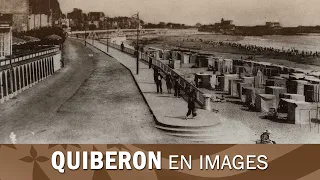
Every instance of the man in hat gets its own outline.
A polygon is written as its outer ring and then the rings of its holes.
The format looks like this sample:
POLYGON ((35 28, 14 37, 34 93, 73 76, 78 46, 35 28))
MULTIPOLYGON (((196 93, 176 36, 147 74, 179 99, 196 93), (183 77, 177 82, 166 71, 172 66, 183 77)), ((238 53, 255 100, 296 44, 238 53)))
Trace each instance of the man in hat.
POLYGON ((267 130, 264 132, 263 133, 260 137, 261 143, 263 144, 267 144, 274 143, 270 140, 270 136, 271 132, 268 130, 267 130))
POLYGON ((190 115, 192 115, 192 119, 197 116, 196 111, 195 101, 195 97, 191 96, 189 97, 188 98, 188 110, 187 114, 185 118, 186 121, 187 119, 190 115))

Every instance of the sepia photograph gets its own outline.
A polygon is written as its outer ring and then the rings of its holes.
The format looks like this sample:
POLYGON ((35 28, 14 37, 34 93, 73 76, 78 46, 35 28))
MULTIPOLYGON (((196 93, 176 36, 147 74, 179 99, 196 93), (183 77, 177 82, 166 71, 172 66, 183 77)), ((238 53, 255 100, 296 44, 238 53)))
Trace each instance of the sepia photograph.
POLYGON ((320 0, 314 0, 147 0, 0 0, 0 144, 7 144, 320 144, 320 0))

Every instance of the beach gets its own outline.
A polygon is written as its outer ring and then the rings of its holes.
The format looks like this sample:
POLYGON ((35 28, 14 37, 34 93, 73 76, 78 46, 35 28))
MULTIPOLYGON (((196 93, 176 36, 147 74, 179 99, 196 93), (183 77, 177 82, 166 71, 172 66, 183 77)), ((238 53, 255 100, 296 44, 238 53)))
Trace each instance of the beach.
MULTIPOLYGON (((292 57, 262 53, 255 53, 228 46, 214 46, 208 42, 240 43, 244 45, 249 45, 266 46, 275 48, 279 48, 283 46, 284 49, 288 49, 293 48, 302 51, 311 51, 315 52, 318 48, 320 51, 320 36, 317 34, 301 36, 273 36, 253 37, 237 36, 203 33, 197 33, 192 30, 188 33, 185 31, 179 35, 176 33, 168 33, 164 35, 141 37, 141 43, 147 46, 156 47, 161 49, 180 48, 201 51, 212 54, 217 57, 233 59, 247 59, 250 57, 254 57, 253 61, 269 62, 275 64, 296 68, 311 70, 316 71, 320 71, 320 57, 310 57, 302 58, 298 56, 292 57)), ((126 43, 131 44, 136 42, 133 38, 126 43)))
MULTIPOLYGON (((220 115, 229 121, 235 121, 243 124, 251 130, 250 133, 251 141, 254 142, 259 137, 260 133, 267 129, 272 129, 273 134, 272 137, 277 143, 295 143, 299 142, 318 143, 319 139, 318 133, 315 126, 310 130, 309 125, 298 125, 274 122, 263 118, 264 113, 251 111, 238 100, 228 94, 228 93, 215 90, 209 90, 201 88, 202 91, 215 97, 221 98, 223 96, 226 98, 227 102, 223 103, 211 102, 211 109, 218 110, 220 115)), ((245 59, 253 54, 230 47, 224 46, 213 47, 205 43, 205 41, 215 41, 240 42, 248 41, 247 37, 208 34, 183 34, 181 35, 162 35, 157 37, 145 38, 142 41, 145 45, 162 49, 181 48, 204 52, 205 53, 212 54, 217 57, 221 57, 225 59, 245 59)), ((263 55, 255 55, 254 61, 269 62, 275 64, 308 70, 320 71, 320 64, 315 58, 314 60, 310 59, 303 61, 295 61, 263 55)), ((193 82, 195 73, 200 73, 213 74, 206 67, 198 68, 182 67, 177 69, 189 82, 193 82)), ((292 46, 296 44, 288 44, 288 48, 292 46)), ((251 38, 252 43, 254 42, 251 38)))

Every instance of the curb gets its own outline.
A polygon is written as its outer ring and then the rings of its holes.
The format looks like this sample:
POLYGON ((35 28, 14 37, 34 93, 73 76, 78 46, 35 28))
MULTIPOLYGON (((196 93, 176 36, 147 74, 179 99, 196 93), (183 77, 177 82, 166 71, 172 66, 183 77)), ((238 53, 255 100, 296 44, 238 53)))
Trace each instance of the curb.
POLYGON ((139 85, 138 84, 138 83, 133 73, 130 69, 115 58, 106 52, 105 52, 102 50, 96 47, 89 43, 86 44, 88 44, 96 49, 109 56, 110 57, 114 58, 116 60, 124 67, 129 71, 139 91, 143 98, 143 99, 147 105, 147 106, 149 110, 149 111, 153 117, 153 118, 157 125, 160 125, 160 123, 154 113, 146 99, 139 85))

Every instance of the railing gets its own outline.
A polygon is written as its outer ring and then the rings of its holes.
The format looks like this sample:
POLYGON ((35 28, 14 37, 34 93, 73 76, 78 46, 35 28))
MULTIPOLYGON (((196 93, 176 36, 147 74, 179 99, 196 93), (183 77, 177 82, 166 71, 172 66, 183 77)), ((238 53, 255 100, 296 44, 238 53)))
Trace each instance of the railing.
MULTIPOLYGON (((33 52, 30 54, 22 54, 13 56, 11 60, 11 63, 15 63, 37 57, 60 51, 58 47, 52 47, 50 48, 44 49, 33 52)), ((0 66, 3 66, 10 65, 10 58, 0 59, 0 66)))
MULTIPOLYGON (((194 85, 181 76, 175 71, 172 68, 165 64, 160 60, 158 60, 154 58, 152 58, 152 64, 160 68, 165 74, 169 74, 172 76, 178 77, 178 81, 184 90, 187 86, 196 92, 196 99, 199 105, 204 106, 205 104, 205 100, 204 93, 194 85)), ((131 55, 135 55, 136 50, 125 47, 124 47, 123 51, 131 55)), ((151 57, 145 54, 140 52, 141 54, 141 60, 145 61, 147 63, 149 62, 149 58, 151 58, 151 57)), ((117 44, 111 43, 109 43, 109 46, 116 49, 121 51, 121 46, 117 44)), ((99 42, 105 45, 108 45, 104 42, 99 42)))

